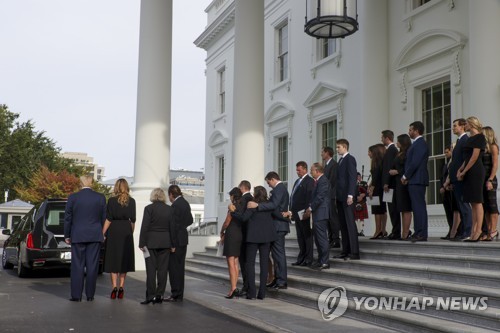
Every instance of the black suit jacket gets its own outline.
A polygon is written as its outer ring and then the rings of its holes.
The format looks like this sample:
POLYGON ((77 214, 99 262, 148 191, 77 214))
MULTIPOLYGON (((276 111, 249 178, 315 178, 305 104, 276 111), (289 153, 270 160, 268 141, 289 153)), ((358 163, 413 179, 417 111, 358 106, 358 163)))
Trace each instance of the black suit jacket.
POLYGON ((338 164, 335 160, 331 159, 329 163, 326 165, 325 163, 324 172, 324 176, 329 180, 330 184, 331 195, 330 195, 332 200, 335 200, 336 194, 336 184, 337 180, 338 164))
MULTIPOLYGON (((266 243, 275 241, 278 238, 274 224, 274 219, 271 211, 259 211, 253 207, 252 209, 248 209, 243 213, 238 212, 236 211, 232 213, 232 216, 241 220, 247 222, 247 228, 246 237, 245 241, 249 243, 266 243)), ((262 203, 259 203, 259 208, 262 203)))
POLYGON ((330 183, 324 175, 317 179, 317 183, 314 189, 312 197, 311 205, 310 205, 312 213, 313 221, 315 222, 323 220, 328 220, 330 215, 330 207, 331 209, 330 201, 330 183))
POLYGON ((104 238, 102 233, 102 229, 106 216, 106 198, 100 193, 96 192, 89 188, 82 188, 84 189, 70 195, 66 205, 64 223, 64 238, 70 238, 72 243, 103 242, 104 238))
POLYGON ((176 224, 174 216, 174 209, 163 202, 157 201, 145 207, 139 240, 139 247, 142 248, 146 245, 148 249, 162 249, 176 247, 177 245, 177 239, 176 224))
POLYGON ((396 179, 389 174, 389 171, 392 167, 394 163, 394 159, 395 159, 398 153, 398 151, 397 147, 393 144, 391 144, 386 150, 386 151, 383 158, 382 165, 382 187, 386 185, 393 189, 396 188, 396 179))
POLYGON ((449 173, 450 181, 455 184, 458 180, 457 179, 457 172, 459 168, 460 168, 464 161, 463 150, 463 148, 469 138, 467 134, 465 134, 458 140, 452 152, 452 158, 450 166, 449 173))
POLYGON ((258 211, 272 211, 276 229, 278 231, 283 231, 288 233, 290 231, 289 226, 289 220, 283 217, 281 213, 287 211, 288 211, 289 199, 289 195, 287 189, 284 184, 280 181, 271 192, 271 196, 268 202, 259 203, 259 206, 257 207, 258 211))
MULTIPOLYGON (((313 178, 306 174, 296 189, 292 193, 290 200, 290 205, 291 203, 290 209, 292 213, 292 217, 294 221, 299 221, 299 217, 297 213, 299 211, 308 208, 311 202, 312 195, 314 187, 314 182, 313 178)), ((295 184, 301 179, 297 179, 294 184, 294 188, 295 184)))
POLYGON ((338 166, 337 178, 336 191, 336 199, 342 202, 346 202, 349 195, 353 197, 354 201, 356 197, 357 183, 357 164, 355 158, 351 154, 347 154, 338 166))
POLYGON ((174 215, 176 226, 178 246, 188 246, 188 233, 186 229, 189 226, 193 223, 193 219, 190 206, 183 196, 179 196, 172 204, 172 208, 174 209, 174 215))

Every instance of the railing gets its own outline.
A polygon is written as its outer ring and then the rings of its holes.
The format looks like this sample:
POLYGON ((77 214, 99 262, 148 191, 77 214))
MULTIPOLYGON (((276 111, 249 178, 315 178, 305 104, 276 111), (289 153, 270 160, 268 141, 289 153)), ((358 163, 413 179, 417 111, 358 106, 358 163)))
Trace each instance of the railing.
POLYGON ((189 234, 192 235, 201 235, 205 236, 210 235, 218 235, 218 218, 216 217, 209 217, 205 218, 201 218, 199 221, 195 221, 192 225, 187 228, 189 234))

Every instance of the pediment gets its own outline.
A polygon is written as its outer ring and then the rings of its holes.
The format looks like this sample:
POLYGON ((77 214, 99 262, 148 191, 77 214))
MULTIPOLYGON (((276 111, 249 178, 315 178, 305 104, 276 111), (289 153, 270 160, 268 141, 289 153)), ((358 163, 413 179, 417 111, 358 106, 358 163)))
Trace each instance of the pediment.
POLYGON ((215 147, 215 146, 224 144, 228 142, 228 137, 226 134, 219 130, 215 130, 211 135, 208 141, 208 145, 211 147, 215 147))
POLYGON ((293 117, 294 113, 294 111, 290 105, 286 103, 282 102, 276 102, 271 105, 265 115, 265 122, 266 124, 270 124, 290 117, 293 117))
POLYGON ((323 103, 327 101, 336 99, 345 95, 346 91, 345 89, 336 87, 322 82, 320 82, 314 89, 304 103, 304 107, 310 108, 318 104, 323 103))
POLYGON ((425 32, 417 36, 408 43, 403 49, 396 60, 395 66, 398 71, 420 63, 427 60, 441 55, 457 48, 463 48, 466 42, 466 38, 462 35, 460 33, 448 30, 434 29, 425 32))

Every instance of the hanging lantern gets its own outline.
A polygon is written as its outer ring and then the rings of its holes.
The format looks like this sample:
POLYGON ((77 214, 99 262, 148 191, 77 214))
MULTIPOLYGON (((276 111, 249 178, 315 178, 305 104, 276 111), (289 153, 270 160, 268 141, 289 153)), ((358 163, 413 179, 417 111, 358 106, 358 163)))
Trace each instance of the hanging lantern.
POLYGON ((318 38, 343 38, 352 34, 358 30, 357 11, 357 0, 306 0, 306 14, 304 31, 309 35, 318 38))

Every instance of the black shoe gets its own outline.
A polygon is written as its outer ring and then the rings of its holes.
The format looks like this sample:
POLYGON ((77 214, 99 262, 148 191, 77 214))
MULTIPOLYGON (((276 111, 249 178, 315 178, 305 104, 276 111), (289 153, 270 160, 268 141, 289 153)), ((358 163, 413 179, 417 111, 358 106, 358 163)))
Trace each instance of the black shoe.
POLYGON ((444 237, 440 237, 440 239, 445 240, 449 240, 450 238, 450 234, 449 233, 444 237))
POLYGON ((304 262, 306 261, 302 262, 300 266, 310 266, 313 264, 310 262, 304 262))
POLYGON ((266 283, 266 287, 270 288, 274 288, 276 286, 277 282, 277 281, 275 278, 273 281, 267 284, 266 283))
POLYGON ((155 298, 151 299, 140 302, 140 304, 146 305, 152 303, 154 303, 154 299, 155 298))
POLYGON ((87 297, 87 301, 90 302, 92 302, 94 299, 94 297, 87 297))
POLYGON ((246 297, 247 300, 255 300, 255 297, 252 297, 248 295, 246 297))
POLYGON ((360 260, 360 258, 359 254, 350 254, 350 255, 344 258, 344 260, 360 260))
POLYGON ((358 236, 365 237, 365 235, 363 231, 362 231, 358 233, 358 236))
POLYGON ((391 233, 387 238, 390 240, 401 240, 401 236, 393 233, 391 233))
POLYGON ((427 238, 425 238, 421 236, 413 236, 412 238, 411 236, 411 241, 412 243, 417 242, 422 242, 427 241, 427 238))
POLYGON ((161 304, 163 301, 164 300, 162 296, 156 296, 152 299, 152 303, 155 304, 161 304))
POLYGON ((341 253, 341 254, 333 256, 332 258, 337 259, 342 259, 348 256, 347 254, 341 253))
POLYGON ((293 266, 302 266, 302 263, 304 262, 298 262, 298 261, 291 264, 293 266))
POLYGON ((319 271, 323 270, 330 269, 330 265, 328 264, 323 264, 317 268, 319 269, 317 270, 321 270, 319 271))
POLYGON ((273 288, 274 290, 287 289, 287 285, 286 283, 284 284, 276 284, 273 288))
POLYGON ((81 302, 81 298, 73 298, 73 297, 69 299, 69 301, 76 302, 81 302))

